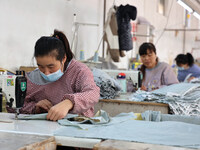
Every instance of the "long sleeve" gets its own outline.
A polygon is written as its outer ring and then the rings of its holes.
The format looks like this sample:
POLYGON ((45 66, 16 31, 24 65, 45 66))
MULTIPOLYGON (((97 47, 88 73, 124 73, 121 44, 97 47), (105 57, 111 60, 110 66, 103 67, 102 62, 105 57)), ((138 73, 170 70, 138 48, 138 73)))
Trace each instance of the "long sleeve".
POLYGON ((27 114, 34 114, 35 112, 35 105, 36 105, 35 101, 34 101, 30 99, 25 99, 23 108, 21 110, 20 108, 20 113, 27 114))
POLYGON ((163 71, 161 79, 161 85, 169 85, 177 83, 179 83, 179 82, 176 75, 173 71, 171 67, 168 65, 167 65, 165 69, 163 71))
POLYGON ((100 91, 99 87, 97 87, 94 81, 93 75, 89 68, 83 68, 78 74, 76 78, 75 87, 74 87, 76 92, 72 94, 65 94, 64 99, 68 99, 71 100, 74 105, 72 110, 69 112, 81 114, 83 113, 86 117, 87 116, 91 117, 91 115, 86 112, 88 109, 92 109, 94 112, 93 107, 99 100, 100 95, 100 91))

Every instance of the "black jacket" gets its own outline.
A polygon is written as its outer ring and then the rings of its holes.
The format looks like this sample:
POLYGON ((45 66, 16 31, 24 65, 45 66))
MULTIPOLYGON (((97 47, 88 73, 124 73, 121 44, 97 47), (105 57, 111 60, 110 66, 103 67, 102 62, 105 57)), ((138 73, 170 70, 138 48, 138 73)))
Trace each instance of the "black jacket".
POLYGON ((117 19, 118 30, 119 42, 119 49, 122 50, 127 50, 125 51, 131 50, 133 49, 133 45, 131 32, 131 28, 130 19, 135 20, 137 15, 137 10, 135 6, 133 6, 126 4, 128 5, 122 6, 124 5, 120 5, 117 9, 116 15, 117 19))

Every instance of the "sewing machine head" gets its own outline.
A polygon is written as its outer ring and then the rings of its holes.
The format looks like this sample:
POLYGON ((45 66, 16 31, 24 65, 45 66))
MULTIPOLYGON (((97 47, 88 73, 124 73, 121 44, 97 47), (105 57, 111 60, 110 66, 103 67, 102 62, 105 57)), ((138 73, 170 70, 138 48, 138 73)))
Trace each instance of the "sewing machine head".
POLYGON ((17 72, 16 75, 8 75, 4 73, 1 72, 0 77, 0 88, 2 92, 6 99, 6 103, 8 107, 16 109, 16 120, 19 113, 19 110, 22 106, 23 108, 24 101, 26 94, 27 81, 25 75, 24 71, 22 75, 22 72, 17 72))
POLYGON ((141 87, 141 82, 142 78, 141 80, 141 75, 140 71, 130 70, 115 70, 101 69, 104 71, 109 75, 114 78, 116 79, 116 78, 118 74, 123 72, 126 76, 127 81, 129 79, 131 79, 133 83, 134 83, 137 88, 141 87))

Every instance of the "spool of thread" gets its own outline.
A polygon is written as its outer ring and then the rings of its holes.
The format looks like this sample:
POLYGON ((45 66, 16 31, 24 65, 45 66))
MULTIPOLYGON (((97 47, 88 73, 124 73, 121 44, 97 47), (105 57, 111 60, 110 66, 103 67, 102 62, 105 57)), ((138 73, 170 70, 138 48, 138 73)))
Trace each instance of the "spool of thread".
POLYGON ((96 51, 94 56, 93 59, 94 62, 98 62, 98 52, 96 51))
POLYGON ((121 91, 122 93, 126 93, 127 91, 126 77, 125 73, 119 73, 117 76, 117 80, 121 87, 121 91))
POLYGON ((80 50, 80 60, 84 60, 85 59, 84 56, 84 50, 80 50))

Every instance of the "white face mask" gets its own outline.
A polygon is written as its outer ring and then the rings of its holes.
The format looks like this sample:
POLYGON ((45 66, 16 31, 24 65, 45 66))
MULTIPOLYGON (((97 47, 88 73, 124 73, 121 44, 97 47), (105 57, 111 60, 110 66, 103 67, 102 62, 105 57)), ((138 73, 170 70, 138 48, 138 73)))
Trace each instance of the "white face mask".
POLYGON ((41 76, 47 81, 53 82, 59 80, 57 79, 61 78, 64 73, 60 70, 62 69, 59 69, 59 70, 55 72, 48 75, 46 75, 40 71, 41 76))
POLYGON ((184 67, 177 67, 179 71, 180 70, 181 72, 181 70, 185 70, 184 67))

